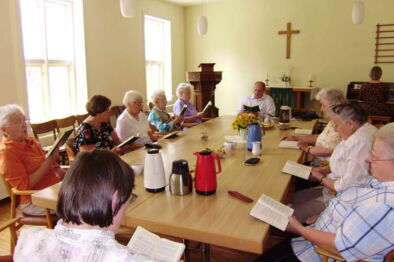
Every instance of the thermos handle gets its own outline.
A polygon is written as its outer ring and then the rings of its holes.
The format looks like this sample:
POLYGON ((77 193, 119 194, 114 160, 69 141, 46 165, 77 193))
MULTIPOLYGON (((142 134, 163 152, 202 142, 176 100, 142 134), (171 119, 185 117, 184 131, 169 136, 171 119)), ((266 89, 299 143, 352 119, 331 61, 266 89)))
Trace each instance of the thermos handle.
MULTIPOLYGON (((219 170, 215 171, 216 174, 220 173, 222 171, 221 166, 220 158, 219 155, 215 154, 214 156, 216 160, 217 164, 217 166, 219 170)), ((215 166, 216 168, 216 165, 215 166)))

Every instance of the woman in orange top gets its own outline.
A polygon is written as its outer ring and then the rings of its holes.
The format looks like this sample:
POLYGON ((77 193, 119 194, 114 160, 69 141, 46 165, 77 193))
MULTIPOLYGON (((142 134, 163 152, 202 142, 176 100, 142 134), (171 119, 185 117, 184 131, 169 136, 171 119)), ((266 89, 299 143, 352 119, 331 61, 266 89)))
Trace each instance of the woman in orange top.
MULTIPOLYGON (((65 170, 60 167, 57 162, 58 158, 58 149, 48 158, 45 157, 45 153, 36 139, 28 136, 26 119, 22 108, 17 105, 10 104, 0 107, 0 128, 3 134, 0 146, 0 173, 11 186, 21 190, 40 190, 59 182, 64 176, 65 170)), ((44 215, 45 213, 43 208, 32 205, 30 196, 21 196, 20 207, 23 212, 30 215, 44 215)))

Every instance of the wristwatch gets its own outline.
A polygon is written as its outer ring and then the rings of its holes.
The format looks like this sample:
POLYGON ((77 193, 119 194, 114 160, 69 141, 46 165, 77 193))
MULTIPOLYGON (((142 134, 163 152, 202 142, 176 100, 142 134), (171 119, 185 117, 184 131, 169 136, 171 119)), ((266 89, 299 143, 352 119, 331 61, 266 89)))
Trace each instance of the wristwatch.
POLYGON ((307 151, 305 152, 309 153, 311 148, 312 148, 312 146, 308 146, 307 151))

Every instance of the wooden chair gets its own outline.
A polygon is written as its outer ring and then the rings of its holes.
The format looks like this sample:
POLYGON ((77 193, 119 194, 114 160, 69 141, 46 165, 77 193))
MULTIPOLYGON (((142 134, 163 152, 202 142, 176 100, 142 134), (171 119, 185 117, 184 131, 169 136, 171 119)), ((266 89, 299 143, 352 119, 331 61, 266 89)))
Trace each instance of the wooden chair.
POLYGON ((81 115, 76 115, 75 117, 77 121, 78 126, 90 115, 88 114, 83 114, 81 115))
POLYGON ((12 258, 13 253, 17 240, 17 236, 15 226, 16 223, 18 222, 19 218, 16 218, 8 220, 0 225, 0 232, 6 229, 7 228, 9 228, 10 232, 12 246, 11 247, 11 255, 0 255, 0 262, 12 262, 13 260, 13 256, 12 258))
MULTIPOLYGON (((32 225, 45 226, 49 228, 53 228, 56 221, 56 216, 52 215, 51 214, 49 209, 45 209, 46 216, 31 216, 23 213, 19 216, 15 226, 16 231, 24 225, 32 225)), ((10 219, 16 219, 17 217, 16 212, 17 214, 17 207, 19 203, 19 197, 22 196, 31 195, 37 192, 37 190, 19 190, 15 188, 12 188, 4 178, 3 174, 0 174, 1 179, 3 179, 7 190, 10 196, 11 201, 10 208, 10 219)), ((11 235, 10 241, 11 247, 11 252, 13 255, 14 247, 16 244, 16 239, 11 235)))
POLYGON ((73 129, 74 137, 76 134, 76 125, 77 119, 75 115, 60 119, 56 119, 58 129, 63 128, 72 127, 73 129))
POLYGON ((50 121, 39 123, 31 123, 30 125, 32 129, 34 135, 36 139, 40 139, 38 135, 52 132, 55 141, 59 132, 59 131, 56 120, 50 120, 50 121))
POLYGON ((65 148, 67 153, 69 162, 70 164, 74 161, 77 154, 77 151, 75 149, 73 145, 75 141, 75 138, 70 138, 66 141, 65 146, 65 148))
POLYGON ((120 106, 112 106, 110 109, 110 116, 115 116, 116 119, 120 114, 121 112, 120 110, 120 106))
POLYGON ((319 248, 315 248, 315 252, 322 256, 321 262, 328 262, 329 257, 330 258, 333 259, 337 261, 346 261, 340 256, 335 255, 328 251, 324 249, 317 247, 319 248))
POLYGON ((374 115, 370 115, 369 117, 368 115, 368 122, 374 125, 378 128, 379 128, 385 125, 386 124, 391 122, 391 117, 385 116, 374 115))

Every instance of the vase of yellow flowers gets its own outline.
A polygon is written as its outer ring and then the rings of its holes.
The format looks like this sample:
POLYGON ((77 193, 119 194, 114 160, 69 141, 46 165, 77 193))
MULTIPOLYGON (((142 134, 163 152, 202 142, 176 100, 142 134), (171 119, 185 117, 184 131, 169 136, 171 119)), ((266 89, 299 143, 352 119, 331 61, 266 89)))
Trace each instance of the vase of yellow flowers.
POLYGON ((255 115, 247 113, 243 113, 236 116, 235 120, 233 121, 232 126, 234 130, 239 130, 240 136, 242 140, 246 140, 248 131, 247 129, 250 124, 254 123, 258 123, 257 118, 255 115))

